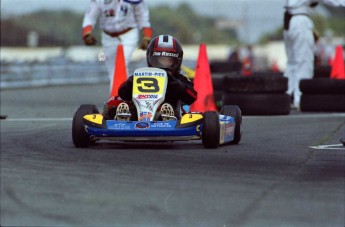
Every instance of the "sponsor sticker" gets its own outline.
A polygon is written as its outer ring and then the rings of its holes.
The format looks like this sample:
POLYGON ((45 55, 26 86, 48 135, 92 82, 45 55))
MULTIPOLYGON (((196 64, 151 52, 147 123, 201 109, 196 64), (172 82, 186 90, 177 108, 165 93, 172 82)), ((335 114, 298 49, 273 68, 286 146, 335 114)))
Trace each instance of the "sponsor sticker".
POLYGON ((139 117, 138 118, 139 121, 146 120, 150 120, 152 116, 152 113, 150 112, 141 112, 139 117))
POLYGON ((143 94, 139 95, 136 97, 139 99, 157 99, 158 97, 158 95, 141 95, 143 94))
POLYGON ((223 115, 219 115, 219 119, 222 121, 228 121, 233 122, 234 120, 234 118, 230 116, 223 115))
POLYGON ((137 76, 159 76, 161 77, 165 75, 165 73, 163 72, 142 72, 138 71, 140 72, 135 72, 134 75, 137 76))
POLYGON ((227 124, 225 132, 227 134, 233 134, 234 130, 234 129, 233 125, 227 124))
POLYGON ((153 122, 155 123, 151 123, 151 127, 154 128, 171 128, 172 126, 170 123, 166 122, 153 122))
POLYGON ((153 56, 158 56, 167 57, 171 57, 178 58, 179 56, 179 54, 175 53, 171 53, 163 51, 161 52, 153 52, 153 56))
POLYGON ((150 124, 147 122, 139 122, 135 124, 135 128, 138 129, 146 129, 150 127, 150 124))
POLYGON ((112 129, 122 130, 126 130, 130 129, 130 125, 129 125, 122 123, 113 123, 107 126, 109 127, 107 128, 112 129))

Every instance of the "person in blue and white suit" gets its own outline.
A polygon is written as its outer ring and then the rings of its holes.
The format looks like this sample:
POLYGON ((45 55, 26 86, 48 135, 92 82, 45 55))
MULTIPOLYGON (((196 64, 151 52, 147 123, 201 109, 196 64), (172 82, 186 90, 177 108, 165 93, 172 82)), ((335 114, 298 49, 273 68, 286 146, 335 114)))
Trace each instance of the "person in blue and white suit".
POLYGON ((105 55, 105 59, 110 81, 111 81, 110 86, 112 86, 113 80, 114 65, 116 54, 118 44, 123 44, 125 61, 127 67, 135 50, 138 46, 145 51, 152 37, 152 30, 149 18, 149 9, 146 0, 90 0, 90 4, 88 9, 84 16, 82 27, 82 38, 86 46, 87 45, 95 45, 97 41, 93 35, 93 31, 98 20, 100 28, 102 31, 102 41, 103 51, 105 55))

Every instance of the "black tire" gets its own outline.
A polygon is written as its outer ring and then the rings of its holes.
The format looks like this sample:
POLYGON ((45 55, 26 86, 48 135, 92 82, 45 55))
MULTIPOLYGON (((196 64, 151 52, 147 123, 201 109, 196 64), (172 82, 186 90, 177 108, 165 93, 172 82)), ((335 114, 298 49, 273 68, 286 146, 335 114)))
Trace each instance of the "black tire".
POLYGON ((241 62, 234 63, 226 61, 211 61, 210 64, 210 71, 213 73, 222 73, 237 72, 241 70, 242 66, 241 62))
POLYGON ((254 71, 252 75, 250 76, 261 76, 268 77, 266 76, 273 77, 283 77, 283 73, 281 72, 265 71, 254 71))
POLYGON ((224 94, 223 99, 223 105, 237 105, 241 109, 242 115, 285 115, 290 113, 290 99, 289 95, 285 94, 257 94, 253 93, 243 94, 238 94, 232 93, 234 94, 224 94))
POLYGON ((235 124, 234 140, 229 144, 237 144, 240 142, 242 134, 241 134, 242 116, 241 111, 239 107, 235 105, 226 105, 221 109, 220 114, 229 116, 233 116, 235 119, 235 124))
POLYGON ((340 80, 325 78, 319 78, 317 79, 302 79, 300 82, 300 89, 303 94, 345 94, 345 80, 340 80))
POLYGON ((345 94, 317 94, 313 95, 309 94, 302 94, 301 98, 300 107, 301 111, 332 112, 345 112, 345 94))
POLYGON ((222 77, 212 77, 212 81, 213 87, 214 92, 219 91, 223 91, 224 89, 224 85, 223 81, 225 79, 222 77))
POLYGON ((317 66, 319 67, 314 67, 314 78, 330 78, 331 73, 331 69, 332 70, 330 66, 317 66))
POLYGON ((95 105, 91 104, 84 104, 80 105, 79 109, 87 110, 89 114, 99 113, 99 111, 97 107, 95 105))
POLYGON ((72 139, 75 146, 79 148, 83 147, 87 147, 93 144, 94 142, 86 132, 83 125, 83 117, 88 114, 99 113, 99 112, 95 105, 91 105, 87 104, 88 105, 81 105, 77 110, 74 115, 72 125, 72 139))
POLYGON ((220 138, 220 131, 219 116, 217 112, 209 111, 208 111, 204 113, 203 119, 202 138, 202 142, 205 148, 216 148, 219 146, 220 138))
POLYGON ((268 74, 264 76, 254 76, 256 75, 250 76, 224 76, 224 82, 225 92, 228 93, 286 93, 288 86, 288 79, 282 76, 276 75, 272 75, 268 74))

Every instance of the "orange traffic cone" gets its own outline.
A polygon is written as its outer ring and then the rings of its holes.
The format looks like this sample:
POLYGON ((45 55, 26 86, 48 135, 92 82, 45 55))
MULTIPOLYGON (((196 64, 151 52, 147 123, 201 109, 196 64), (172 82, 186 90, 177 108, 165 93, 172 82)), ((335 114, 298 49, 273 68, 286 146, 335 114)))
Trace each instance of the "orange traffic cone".
POLYGON ((332 68, 330 78, 333 79, 345 79, 344 64, 344 58, 342 45, 341 47, 340 45, 336 47, 335 57, 332 64, 332 68))
POLYGON ((116 96, 118 96, 118 90, 121 84, 127 80, 127 73, 126 66, 123 49, 123 47, 120 43, 117 48, 117 52, 115 60, 115 65, 113 78, 110 93, 110 98, 116 96))
POLYGON ((194 80, 194 88, 198 93, 198 97, 196 101, 190 106, 190 112, 197 112, 216 111, 217 109, 216 105, 214 101, 214 95, 211 74, 206 49, 205 43, 200 45, 196 69, 194 80))

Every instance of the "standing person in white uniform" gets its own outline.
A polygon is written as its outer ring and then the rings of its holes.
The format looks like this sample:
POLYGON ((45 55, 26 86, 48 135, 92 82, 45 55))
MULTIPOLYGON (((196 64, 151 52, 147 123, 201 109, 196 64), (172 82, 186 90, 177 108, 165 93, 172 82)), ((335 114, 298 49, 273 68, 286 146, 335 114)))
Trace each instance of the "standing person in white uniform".
POLYGON ((301 79, 309 79, 313 77, 314 65, 314 46, 315 42, 313 32, 314 25, 310 17, 310 11, 319 3, 323 3, 332 6, 345 6, 345 0, 286 0, 284 20, 284 36, 285 48, 287 56, 287 67, 284 76, 289 79, 288 86, 288 94, 293 95, 294 105, 295 107, 299 108, 301 92, 299 88, 299 83, 301 79))
POLYGON ((152 31, 149 16, 149 11, 146 0, 90 0, 89 10, 85 13, 82 26, 83 27, 82 36, 85 45, 95 45, 97 42, 92 33, 96 24, 98 19, 100 28, 102 31, 102 41, 103 51, 105 55, 105 59, 110 81, 110 90, 113 83, 114 64, 116 56, 117 48, 119 44, 123 45, 126 68, 130 62, 132 55, 138 44, 140 49, 146 50, 152 37, 152 31), (141 37, 139 37, 139 33, 141 33, 141 37))

